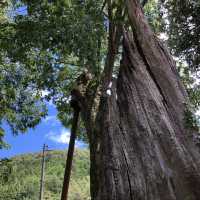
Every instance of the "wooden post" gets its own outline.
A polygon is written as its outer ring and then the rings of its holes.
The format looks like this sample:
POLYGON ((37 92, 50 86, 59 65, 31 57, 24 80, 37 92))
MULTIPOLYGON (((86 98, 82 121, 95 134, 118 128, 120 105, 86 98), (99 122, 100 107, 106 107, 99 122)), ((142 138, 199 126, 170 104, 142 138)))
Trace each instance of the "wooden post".
POLYGON ((71 132, 70 140, 68 150, 66 165, 65 170, 63 185, 61 197, 61 200, 67 200, 68 198, 68 194, 70 178, 72 165, 74 149, 75 145, 76 133, 78 125, 78 121, 79 115, 80 110, 78 109, 74 109, 74 113, 72 125, 71 132))

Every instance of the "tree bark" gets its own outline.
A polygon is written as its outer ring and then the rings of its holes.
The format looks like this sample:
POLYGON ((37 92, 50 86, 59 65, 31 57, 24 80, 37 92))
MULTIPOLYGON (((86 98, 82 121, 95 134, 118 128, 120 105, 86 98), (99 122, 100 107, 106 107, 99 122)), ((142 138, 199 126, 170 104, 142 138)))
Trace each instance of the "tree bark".
POLYGON ((92 200, 200 200, 200 153, 193 143, 189 134, 192 134, 184 127, 184 114, 188 101, 187 94, 180 80, 174 63, 167 50, 154 35, 146 21, 138 1, 134 0, 125 0, 128 11, 130 22, 132 26, 132 32, 123 30, 123 53, 118 77, 116 80, 112 79, 111 95, 102 96, 100 102, 99 110, 94 128, 89 130, 90 134, 91 172, 91 192, 92 200))

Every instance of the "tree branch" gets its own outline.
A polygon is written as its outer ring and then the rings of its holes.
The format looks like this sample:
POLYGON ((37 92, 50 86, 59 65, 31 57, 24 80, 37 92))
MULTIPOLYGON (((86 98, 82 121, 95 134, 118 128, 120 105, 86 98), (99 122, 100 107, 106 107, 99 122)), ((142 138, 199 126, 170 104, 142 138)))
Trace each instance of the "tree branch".
MULTIPOLYGON (((108 4, 107 2, 108 8, 108 12, 109 26, 109 30, 108 47, 108 51, 105 64, 104 70, 102 76, 102 95, 105 96, 106 94, 107 88, 112 78, 113 69, 116 55, 120 44, 120 39, 122 35, 122 26, 123 25, 114 23, 113 17, 112 4, 111 0, 108 0, 108 4)), ((124 14, 120 8, 117 8, 121 10, 119 13, 120 16, 124 14)))
POLYGON ((106 5, 107 1, 105 0, 102 6, 101 11, 102 13, 106 5))
POLYGON ((143 0, 141 4, 143 8, 148 2, 148 0, 143 0))

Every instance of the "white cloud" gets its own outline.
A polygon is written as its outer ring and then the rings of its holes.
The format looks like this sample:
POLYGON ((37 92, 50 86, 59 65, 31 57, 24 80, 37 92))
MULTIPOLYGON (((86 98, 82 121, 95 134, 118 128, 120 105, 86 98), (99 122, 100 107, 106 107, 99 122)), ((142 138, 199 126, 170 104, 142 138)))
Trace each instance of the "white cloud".
POLYGON ((56 116, 54 115, 50 116, 45 117, 44 122, 55 121, 57 121, 58 120, 56 116))
MULTIPOLYGON (((41 97, 44 98, 46 97, 51 93, 47 90, 42 90, 40 91, 41 93, 41 97)), ((50 106, 55 107, 54 103, 53 102, 51 98, 48 102, 47 100, 46 103, 50 106)))
POLYGON ((50 92, 47 90, 42 90, 41 92, 41 96, 43 97, 47 97, 45 96, 49 95, 50 92))
POLYGON ((51 131, 46 135, 47 138, 57 143, 65 144, 69 144, 70 136, 70 131, 66 129, 62 128, 59 132, 55 132, 51 131))
POLYGON ((52 100, 48 100, 50 101, 47 101, 47 103, 50 107, 51 106, 55 108, 56 107, 52 100))
POLYGON ((200 116, 200 110, 199 110, 195 113, 199 118, 200 116))
POLYGON ((48 124, 52 126, 55 126, 59 124, 60 122, 57 117, 56 115, 52 115, 45 117, 43 120, 43 122, 48 124))
MULTIPOLYGON (((64 144, 69 145, 70 137, 70 131, 69 129, 61 128, 63 129, 59 129, 61 130, 57 132, 51 131, 46 135, 47 138, 52 141, 59 144, 64 144)), ((76 140, 75 146, 78 148, 87 148, 88 146, 88 144, 87 144, 82 141, 76 140)))

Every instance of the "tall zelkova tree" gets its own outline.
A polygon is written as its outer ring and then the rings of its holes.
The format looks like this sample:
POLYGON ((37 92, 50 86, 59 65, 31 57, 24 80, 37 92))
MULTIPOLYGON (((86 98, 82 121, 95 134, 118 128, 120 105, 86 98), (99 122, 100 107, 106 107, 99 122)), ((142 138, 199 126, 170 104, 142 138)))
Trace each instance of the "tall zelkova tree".
POLYGON ((67 1, 62 0, 56 1, 22 1, 27 8, 27 15, 15 17, 15 21, 7 25, 14 29, 1 43, 7 57, 23 69, 32 71, 30 81, 40 90, 49 90, 48 98, 52 98, 59 111, 59 117, 66 127, 70 118, 69 99, 71 90, 79 103, 83 125, 87 133, 90 148, 91 168, 91 200, 200 200, 200 155, 199 150, 194 141, 193 136, 197 130, 191 126, 186 126, 187 118, 192 119, 189 100, 188 96, 181 82, 174 62, 167 49, 156 36, 148 23, 141 5, 147 5, 147 0, 141 3, 137 0, 99 1, 88 0, 84 1, 75 0, 67 1))
MULTIPOLYGON (((111 95, 101 96, 99 111, 94 131, 96 137, 90 139, 91 151, 91 158, 92 171, 91 176, 92 195, 93 199, 146 199, 150 200, 157 199, 199 199, 200 195, 200 188, 199 153, 189 137, 191 130, 187 130, 184 126, 184 115, 188 102, 187 95, 179 79, 174 62, 166 49, 155 36, 151 30, 145 18, 139 2, 135 0, 127 0, 125 3, 128 11, 129 21, 131 27, 131 31, 123 29, 123 50, 121 63, 118 77, 115 81, 110 78, 109 82, 112 82, 111 95)), ((104 75, 109 77, 109 73, 104 75)))

